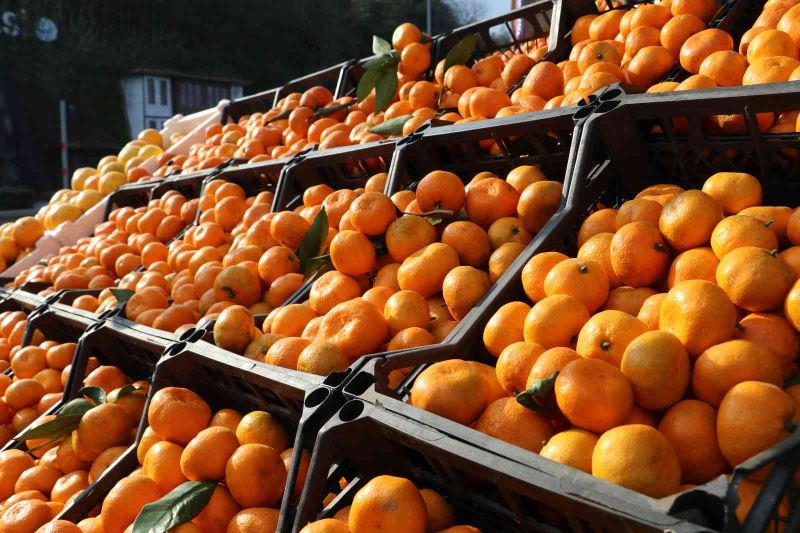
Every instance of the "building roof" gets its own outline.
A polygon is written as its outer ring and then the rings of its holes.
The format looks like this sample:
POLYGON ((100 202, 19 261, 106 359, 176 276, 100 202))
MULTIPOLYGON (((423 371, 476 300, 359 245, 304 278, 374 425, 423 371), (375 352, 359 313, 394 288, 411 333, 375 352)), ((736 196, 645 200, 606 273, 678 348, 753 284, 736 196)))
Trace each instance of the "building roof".
POLYGON ((167 69, 160 69, 154 68, 140 67, 130 71, 129 76, 140 76, 147 75, 167 77, 177 78, 192 79, 203 81, 224 83, 240 85, 248 85, 252 82, 246 79, 230 77, 218 76, 183 72, 167 69))

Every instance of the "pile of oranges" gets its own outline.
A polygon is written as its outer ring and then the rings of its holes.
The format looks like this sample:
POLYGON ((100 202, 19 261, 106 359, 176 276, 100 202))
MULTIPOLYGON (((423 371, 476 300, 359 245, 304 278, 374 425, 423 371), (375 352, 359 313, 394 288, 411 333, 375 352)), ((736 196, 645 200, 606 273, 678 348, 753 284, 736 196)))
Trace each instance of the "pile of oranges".
MULTIPOLYGON (((760 181, 746 173, 722 172, 709 177, 700 190, 685 190, 675 185, 652 185, 616 209, 604 208, 586 218, 578 233, 576 258, 555 251, 536 254, 523 269, 520 281, 529 300, 503 304, 485 326, 483 340, 487 352, 496 359, 495 366, 455 359, 432 364, 421 373, 412 386, 409 403, 600 478, 659 499, 728 473, 737 465, 790 436, 800 418, 800 385, 783 387, 784 381, 797 375, 800 340, 800 210, 763 205, 760 181)), ((760 470, 743 483, 740 518, 745 515, 767 472, 760 470)))
POLYGON ((410 533, 481 533, 478 528, 466 525, 456 525, 455 511, 439 493, 432 489, 419 489, 410 479, 382 474, 371 479, 354 495, 351 505, 342 508, 333 517, 312 522, 305 526, 299 533, 355 533, 371 531, 402 531, 410 533))
MULTIPOLYGON (((118 533, 127 532, 144 506, 157 500, 187 481, 208 481, 217 483, 209 502, 192 520, 171 530, 186 533, 205 531, 224 531, 235 533, 274 531, 278 521, 280 504, 293 455, 289 432, 266 411, 254 411, 244 414, 232 409, 222 409, 213 414, 207 402, 188 388, 168 387, 159 390, 152 396, 147 413, 148 426, 139 442, 136 452, 141 466, 128 476, 118 481, 104 499, 99 513, 84 519, 67 531, 118 533)), ((310 458, 306 452, 302 453, 301 483, 305 476, 310 458)))
MULTIPOLYGON (((488 171, 477 175, 465 186, 462 178, 448 171, 432 171, 419 182, 415 191, 405 190, 390 197, 384 194, 386 174, 377 174, 368 180, 363 190, 334 190, 326 185, 311 186, 303 195, 303 205, 294 212, 266 213, 260 222, 269 223, 269 233, 261 236, 266 246, 248 245, 254 257, 233 266, 204 266, 199 270, 215 268, 218 272, 212 288, 206 292, 220 311, 213 329, 217 346, 275 365, 322 375, 345 368, 360 356, 384 350, 398 350, 441 342, 472 308, 555 212, 561 200, 562 183, 548 180, 536 166, 519 166, 502 178, 488 171), (324 209, 328 223, 320 253, 330 256, 330 269, 312 282, 306 302, 280 306, 281 300, 304 282, 296 252, 315 218, 324 209), (267 314, 260 328, 256 328, 253 314, 267 314), (279 287, 279 298, 273 294, 275 284, 279 287)), ((240 249, 233 245, 229 254, 240 249)))
MULTIPOLYGON (((136 428, 143 412, 148 386, 146 382, 133 382, 122 372, 114 366, 99 366, 96 358, 91 358, 88 367, 91 371, 84 380, 84 386, 101 388, 107 396, 107 401, 95 405, 83 414, 74 430, 68 436, 59 438, 43 437, 26 440, 27 451, 12 449, 0 452, 0 496, 3 500, 0 522, 3 531, 32 531, 49 522, 76 498, 108 468, 133 443, 136 428), (123 392, 123 387, 130 386, 131 391, 123 392)), ((48 348, 46 361, 70 361, 75 347, 74 343, 48 348)), ((33 427, 37 427, 56 418, 52 415, 40 418, 33 427)), ((11 389, 13 383, 6 391, 7 398, 11 389)), ((69 369, 63 371, 68 375, 69 369)))
MULTIPOLYGON (((69 378, 72 360, 76 347, 75 343, 58 343, 46 340, 38 332, 33 337, 31 345, 24 347, 16 345, 9 356, 11 373, 0 374, 0 391, 2 395, 0 402, 0 443, 5 444, 16 434, 24 429, 54 405, 61 401, 64 388, 69 378)), ((25 315, 20 312, 1 314, 0 331, 19 330, 18 324, 25 324, 25 315)), ((9 366, 9 360, 4 360, 5 365, 9 366)))

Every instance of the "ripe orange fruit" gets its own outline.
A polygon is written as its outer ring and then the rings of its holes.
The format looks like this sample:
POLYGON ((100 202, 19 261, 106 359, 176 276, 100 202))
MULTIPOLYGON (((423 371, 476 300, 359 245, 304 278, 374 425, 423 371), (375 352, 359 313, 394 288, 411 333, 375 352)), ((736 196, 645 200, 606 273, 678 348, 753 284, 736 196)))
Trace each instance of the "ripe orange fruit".
POLYGON ((557 294, 545 298, 536 303, 527 314, 524 323, 524 341, 537 343, 546 348, 574 345, 575 339, 583 326, 589 320, 589 313, 581 301, 569 295, 557 294))
POLYGON ((539 356, 544 352, 544 348, 537 344, 519 341, 512 343, 504 348, 498 357, 495 368, 498 380, 509 395, 514 395, 525 390, 528 377, 534 364, 539 356))
POLYGON ((677 255, 670 265, 667 280, 667 287, 671 288, 680 282, 695 279, 704 280, 716 283, 716 272, 719 261, 710 247, 703 247, 690 249, 677 255))
POLYGON ((272 344, 267 351, 264 357, 264 362, 268 364, 296 370, 298 360, 301 352, 311 343, 311 339, 296 337, 284 337, 279 339, 272 344))
POLYGON ((372 479, 356 493, 351 506, 348 521, 349 531, 358 532, 371 530, 404 531, 419 533, 426 531, 427 523, 427 512, 424 499, 415 485, 408 479, 384 475, 372 479))
POLYGON ((396 219, 396 208, 390 199, 386 195, 381 192, 366 192, 355 199, 350 206, 350 220, 355 229, 368 236, 376 236, 385 233, 390 224, 396 219))
POLYGON ((103 501, 100 515, 104 531, 111 533, 122 533, 128 526, 132 524, 144 505, 157 500, 162 497, 162 492, 154 481, 143 475, 125 477, 114 486, 103 501))
POLYGON ((485 272, 469 266, 458 266, 449 271, 442 283, 442 295, 453 318, 461 321, 467 314, 479 301, 488 290, 491 285, 488 276, 485 272))
POLYGON ((542 415, 527 408, 518 403, 515 398, 508 397, 498 399, 488 405, 476 422, 474 428, 478 431, 538 454, 544 444, 552 435, 552 429, 547 419, 542 415))
POLYGON ((375 261, 375 249, 371 241, 363 234, 357 231, 345 230, 338 233, 331 242, 330 249, 331 259, 335 269, 347 275, 356 276, 366 274, 373 269, 375 261))
POLYGON ((677 58, 684 43, 689 37, 705 29, 705 23, 698 17, 692 14, 680 14, 672 18, 661 28, 660 35, 660 44, 672 54, 674 58, 677 58))
POLYGON ((671 52, 662 46, 646 46, 638 51, 636 55, 629 62, 627 68, 628 79, 634 85, 641 88, 648 87, 652 85, 664 76, 671 70, 675 62, 675 58, 671 52))
POLYGON ((748 208, 761 205, 763 194, 761 185, 757 178, 749 174, 740 172, 720 172, 711 176, 704 182, 702 191, 714 198, 721 207, 726 215, 737 214, 741 211, 748 208))
POLYGON ((526 317, 531 307, 523 302, 509 302, 498 309, 489 320, 484 328, 483 337, 484 346, 491 355, 498 357, 505 348, 514 343, 522 341, 524 337, 523 330, 526 317))
POLYGON ((673 249, 681 251, 707 245, 716 226, 723 218, 722 208, 711 196, 701 191, 691 190, 679 194, 665 205, 659 220, 658 228, 673 249))
POLYGON ((619 66, 621 63, 621 54, 614 45, 607 41, 598 41, 587 44, 580 53, 578 60, 578 67, 581 73, 585 72, 590 65, 600 62, 608 62, 619 66))
POLYGON ((771 250, 778 248, 778 240, 774 232, 770 231, 761 220, 743 215, 733 215, 722 220, 715 228, 711 236, 711 247, 717 257, 721 260, 728 254, 741 247, 756 247, 771 250))
POLYGON ((757 380, 738 383, 728 391, 720 404, 717 419, 718 440, 722 453, 729 464, 734 466, 767 449, 790 436, 788 424, 793 418, 796 407, 791 397, 778 386, 757 380))
POLYGON ((711 347, 704 351, 695 362, 692 380, 692 389, 695 397, 715 407, 719 406, 726 393, 735 385, 744 381, 752 380, 779 385, 782 383, 782 371, 780 363, 776 357, 765 348, 748 341, 740 340, 732 340, 711 347))
POLYGON ((556 378, 554 390, 557 404, 563 415, 574 425, 582 429, 598 432, 606 431, 621 424, 628 415, 633 406, 633 392, 629 382, 619 369, 603 361, 594 359, 577 359, 566 364, 556 378))
POLYGON ((680 62, 682 67, 690 73, 695 74, 699 73, 699 69, 702 62, 711 54, 718 51, 733 50, 733 38, 726 32, 716 28, 711 28, 699 32, 689 37, 684 43, 680 51, 680 62))
POLYGON ((235 514, 228 523, 226 533, 248 533, 258 531, 271 531, 276 530, 280 514, 278 510, 264 507, 257 507, 242 510, 235 514))
POLYGON ((800 347, 800 336, 787 320, 778 314, 764 313, 752 313, 743 318, 737 325, 736 338, 750 341, 765 347, 778 358, 782 366, 784 377, 788 377, 796 370, 795 357, 800 347))
POLYGON ((587 473, 591 473, 592 454, 598 439, 593 433, 580 429, 570 429, 553 435, 541 450, 539 455, 554 461, 583 471, 587 473))
POLYGON ((646 222, 632 222, 619 229, 615 234, 611 242, 610 251, 612 268, 622 283, 634 287, 641 287, 651 285, 660 279, 665 272, 669 263, 669 250, 666 242, 657 228, 646 222))
POLYGON ((645 324, 636 318, 621 311, 613 310, 606 310, 593 315, 583 326, 578 335, 575 349, 583 357, 589 359, 599 359, 609 363, 619 368, 624 353, 628 345, 640 335, 647 331, 645 324))
POLYGON ((716 279, 718 284, 726 293, 734 304, 749 311, 756 312, 780 309, 794 281, 794 276, 790 268, 775 252, 752 246, 744 246, 736 249, 725 255, 716 271, 716 279))
POLYGON ((716 425, 717 413, 713 407, 698 400, 690 399, 678 402, 667 410, 658 426, 659 431, 669 440, 678 457, 681 468, 681 478, 683 483, 703 483, 724 473, 729 468, 719 448, 716 425))
POLYGON ((589 38, 594 41, 613 39, 619 32, 620 22, 625 14, 623 10, 611 10, 596 17, 589 23, 588 32, 589 38))
POLYGON ((236 449, 230 457, 225 468, 225 482, 235 500, 243 507, 268 507, 273 506, 280 501, 286 480, 286 468, 278 452, 269 446, 261 444, 245 444, 236 449))
POLYGON ((538 233, 557 210, 560 204, 563 186, 560 182, 546 180, 533 183, 527 186, 520 195, 517 207, 518 216, 526 230, 533 234, 538 233))
POLYGON ((413 253, 403 261, 398 271, 398 281, 401 289, 414 291, 421 294, 424 298, 428 298, 441 291, 444 279, 451 270, 459 265, 458 255, 452 247, 442 243, 433 243, 413 253))
POLYGON ((559 262, 552 267, 544 279, 543 288, 546 295, 565 294, 573 297, 581 301, 590 313, 595 312, 606 300, 609 288, 608 277, 602 266, 595 261, 570 258, 559 262))
POLYGON ((467 221, 456 221, 447 225, 442 233, 441 238, 442 243, 452 247, 457 253, 461 264, 478 267, 485 265, 487 263, 492 251, 492 245, 487 234, 480 226, 473 222, 467 221))
POLYGON ((621 371, 629 380, 633 389, 635 403, 643 408, 656 411, 665 409, 680 400, 688 387, 690 374, 690 364, 687 352, 678 338, 669 333, 661 331, 649 331, 633 339, 626 348, 620 364, 621 371))
POLYGON ((465 206, 469 220, 487 230, 497 219, 513 216, 516 212, 519 195, 514 187, 504 180, 494 177, 490 177, 470 185, 466 195, 465 206))
POLYGON ((725 292, 715 284, 702 280, 689 280, 676 284, 661 301, 659 319, 660 329, 673 334, 683 343, 691 357, 696 358, 708 348, 733 338, 736 321, 736 311, 725 292))
POLYGON ((559 67, 554 63, 547 61, 541 61, 535 65, 528 73, 522 86, 523 90, 530 94, 535 95, 547 100, 563 94, 564 88, 564 81, 562 73, 559 67))
POLYGON ((788 81, 793 72, 800 66, 800 61, 792 57, 780 56, 775 56, 771 57, 762 57, 754 60, 746 70, 742 81, 742 85, 750 85, 783 82, 788 81))
POLYGON ((221 485, 217 485, 214 489, 210 500, 206 506, 191 522, 204 531, 221 531, 228 528, 227 526, 233 518, 241 509, 234 498, 231 495, 228 489, 221 485))
POLYGON ((615 222, 617 213, 616 209, 607 208, 596 211, 591 214, 584 220, 579 229, 577 239, 577 245, 580 249, 588 239, 597 234, 602 233, 613 233, 616 231, 615 222))
POLYGON ((351 358, 374 352, 384 342, 388 332, 388 326, 382 313, 372 304, 360 298, 355 299, 336 305, 324 316, 319 326, 317 340, 330 342, 340 348, 351 358))
POLYGON ((592 457, 592 475, 602 479, 642 493, 651 497, 660 498, 677 492, 680 481, 681 473, 679 460, 672 446, 665 436, 657 430, 649 426, 638 424, 617 427, 601 435, 594 449, 592 457))
POLYGON ((618 310, 633 316, 638 315, 642 306, 648 297, 657 294, 655 290, 649 287, 632 288, 632 287, 621 286, 616 288, 609 292, 609 295, 603 307, 604 310, 618 310))
POLYGON ((166 387, 153 394, 148 409, 148 422, 155 433, 159 438, 183 445, 187 444, 201 431, 207 427, 211 417, 210 409, 207 403, 195 393, 187 389, 175 387, 166 387))
POLYGON ((751 64, 761 58, 765 58, 779 56, 783 56, 798 59, 798 47, 795 43, 790 35, 779 30, 771 29, 767 29, 754 37, 750 42, 747 49, 747 61, 751 64))

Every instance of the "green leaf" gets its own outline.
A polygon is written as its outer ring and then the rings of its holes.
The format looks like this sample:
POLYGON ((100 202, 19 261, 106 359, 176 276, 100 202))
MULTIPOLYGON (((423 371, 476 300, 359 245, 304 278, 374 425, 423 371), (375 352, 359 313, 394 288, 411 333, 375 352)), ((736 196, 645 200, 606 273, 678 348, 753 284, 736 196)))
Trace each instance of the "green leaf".
POLYGON ((83 413, 79 414, 70 414, 63 416, 58 416, 54 419, 38 426, 28 429, 15 437, 16 440, 28 440, 33 439, 48 438, 52 440, 57 440, 68 435, 77 428, 83 413))
POLYGON ((385 40, 378 36, 374 35, 373 36, 372 50, 375 55, 382 54, 387 54, 391 52, 392 48, 391 44, 385 40))
POLYGON ((337 104, 317 109, 312 116, 312 118, 319 118, 327 116, 332 114, 343 109, 349 108, 356 103, 355 99, 345 103, 337 104))
POLYGON ((300 264, 301 271, 305 272, 308 264, 311 260, 319 255, 326 240, 329 229, 328 217, 325 208, 323 207, 315 218, 298 249, 297 254, 300 264))
POLYGON ((361 79, 358 84, 356 93, 358 102, 360 102, 367 98, 376 85, 380 78, 384 69, 383 66, 375 68, 371 68, 365 71, 361 79))
POLYGON ((90 387, 85 387, 79 390, 79 395, 90 398, 97 405, 102 404, 107 402, 106 394, 102 388, 94 386, 88 386, 90 387))
POLYGON ((264 121, 264 125, 280 120, 289 118, 290 115, 293 110, 294 109, 287 109, 274 117, 268 120, 264 121))
POLYGON ((517 402, 526 407, 535 411, 542 410, 544 401, 552 394, 556 378, 559 374, 559 371, 556 371, 545 378, 535 383, 528 389, 516 395, 517 402))
POLYGON ((71 401, 64 405, 57 414, 57 416, 64 416, 77 414, 81 415, 91 409, 94 405, 84 398, 78 398, 71 401))
POLYGON ((447 54, 444 65, 444 73, 452 66, 466 64, 472 56, 480 37, 478 33, 474 33, 465 37, 456 44, 447 54))
POLYGON ((390 63, 394 61, 394 56, 391 54, 383 54, 372 58, 366 61, 361 67, 365 70, 381 69, 388 66, 390 63))
POLYGON ((176 526, 190 521, 204 509, 210 500, 217 483, 212 481, 189 481, 180 485, 160 499, 144 506, 133 524, 133 533, 162 533, 176 526))
POLYGON ((132 384, 129 384, 122 387, 119 392, 117 396, 118 401, 122 397, 133 394, 138 391, 143 390, 143 387, 138 387, 132 384))
POLYGON ((322 269, 326 271, 332 269, 332 262, 329 253, 324 255, 315 257, 310 259, 307 264, 303 272, 304 276, 308 276, 312 273, 322 269))
POLYGON ((402 135, 404 124, 414 116, 409 114, 393 118, 375 126, 369 130, 369 132, 384 135, 402 135))
POLYGON ((378 113, 383 111, 388 107, 395 95, 398 82, 396 69, 386 68, 382 69, 383 73, 376 85, 375 112, 378 113))
POLYGON ((120 304, 126 302, 132 296, 136 293, 131 290, 126 289, 110 288, 110 291, 115 297, 120 304))

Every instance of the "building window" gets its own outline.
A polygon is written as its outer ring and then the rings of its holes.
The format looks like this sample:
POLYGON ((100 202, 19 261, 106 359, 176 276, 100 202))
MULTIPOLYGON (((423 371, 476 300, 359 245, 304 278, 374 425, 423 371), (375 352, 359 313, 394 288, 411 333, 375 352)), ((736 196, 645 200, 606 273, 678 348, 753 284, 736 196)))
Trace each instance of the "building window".
POLYGON ((161 95, 160 93, 160 103, 163 107, 168 105, 167 97, 168 97, 167 81, 163 79, 159 81, 161 95))
POLYGON ((146 78, 146 84, 147 102, 151 105, 155 105, 156 101, 155 92, 155 81, 151 78, 146 78))
POLYGON ((148 128, 155 129, 157 128, 157 123, 156 121, 152 119, 148 119, 148 128))

